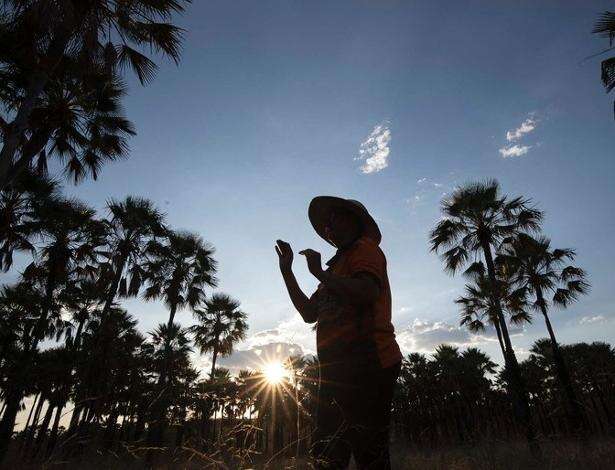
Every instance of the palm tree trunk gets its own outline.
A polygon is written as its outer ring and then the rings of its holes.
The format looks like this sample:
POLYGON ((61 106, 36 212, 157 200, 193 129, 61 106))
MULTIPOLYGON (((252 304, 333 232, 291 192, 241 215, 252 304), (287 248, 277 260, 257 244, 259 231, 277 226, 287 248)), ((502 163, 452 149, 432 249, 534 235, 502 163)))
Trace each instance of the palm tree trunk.
POLYGON ((64 406, 64 403, 57 406, 51 431, 46 451, 46 456, 50 456, 55 447, 57 441, 59 425, 60 420, 64 406))
POLYGON ((531 418, 527 391, 522 377, 517 359, 513 349, 505 319, 501 309, 500 296, 497 287, 497 280, 495 268, 490 245, 486 242, 481 242, 490 281, 493 287, 493 300, 496 307, 496 314, 499 321, 502 336, 506 347, 505 362, 512 398, 515 415, 525 430, 530 449, 535 456, 540 456, 540 450, 537 444, 535 430, 531 418))
POLYGON ((23 397, 23 386, 19 381, 15 386, 10 389, 5 398, 7 404, 4 413, 0 422, 0 463, 2 462, 5 456, 12 436, 16 418, 19 410, 19 406, 23 397))
MULTIPOLYGON (((41 395, 40 391, 39 393, 36 394, 29 413, 28 416, 27 420, 24 426, 24 440, 27 431, 30 425, 30 421, 34 413, 34 411, 37 406, 37 402, 41 395)), ((22 440, 22 446, 23 444, 23 438, 22 440)))
POLYGON ((45 395, 41 392, 36 408, 33 419, 31 424, 30 429, 27 430, 22 447, 24 454, 32 444, 38 424, 40 418, 40 414, 42 410, 42 407, 46 399, 45 395))
POLYGON ((77 427, 81 413, 83 409, 83 406, 77 403, 75 403, 71 417, 71 418, 67 432, 68 435, 71 435, 77 427))
POLYGON ((549 318, 542 291, 538 286, 536 293, 540 308, 545 320, 546 326, 551 340, 554 360, 558 377, 565 393, 569 407, 569 415, 570 423, 574 432, 582 432, 583 423, 582 412, 571 381, 570 376, 549 318))
POLYGON ((217 357, 218 353, 217 342, 216 340, 216 344, 213 349, 212 362, 212 366, 210 376, 213 380, 214 375, 217 357))
POLYGON ((177 308, 177 304, 175 303, 171 305, 167 326, 167 336, 165 339, 164 349, 165 351, 161 373, 158 381, 159 391, 158 397, 153 407, 152 417, 153 417, 148 434, 148 442, 150 445, 161 446, 164 432, 166 426, 165 413, 167 406, 167 398, 166 383, 170 372, 171 340, 170 334, 177 308))
POLYGON ((499 344, 504 358, 506 357, 506 350, 505 345, 503 341, 501 329, 499 324, 496 320, 493 324, 495 328, 499 344))
POLYGON ((295 403, 297 408, 296 419, 296 461, 298 461, 300 454, 300 446, 301 442, 300 437, 300 409, 298 395, 298 388, 297 375, 295 370, 294 374, 295 382, 295 403))
MULTIPOLYGON (((66 436, 71 436, 76 429, 78 422, 83 406, 79 401, 79 399, 75 397, 75 401, 72 413, 70 422, 68 428, 66 432, 66 436)), ((77 355, 80 349, 81 338, 83 329, 85 322, 85 318, 81 317, 83 318, 79 321, 77 330, 73 339, 72 348, 73 358, 77 355)), ((69 401, 65 400, 64 405, 69 401)), ((73 365, 73 367, 75 363, 73 359, 73 365)))
POLYGON ((32 456, 36 456, 40 449, 44 440, 47 435, 47 432, 55 405, 53 401, 49 401, 49 404, 44 417, 36 438, 35 447, 32 453, 32 456))
POLYGON ((90 365, 87 376, 89 377, 88 382, 92 384, 92 388, 86 396, 98 396, 89 407, 89 411, 98 417, 100 413, 100 408, 109 389, 110 385, 103 380, 105 377, 98 374, 100 366, 104 370, 111 369, 108 363, 109 353, 109 313, 116 296, 123 272, 128 258, 128 254, 122 253, 111 284, 108 291, 102 311, 100 316, 101 320, 99 332, 93 346, 94 354, 98 354, 98 361, 90 365))
MULTIPOLYGON (((128 259, 128 254, 122 253, 115 273, 110 287, 109 288, 101 314, 101 323, 105 324, 106 324, 108 314, 117 294, 122 275, 128 259)), ((101 328, 101 333, 103 332, 101 328)))

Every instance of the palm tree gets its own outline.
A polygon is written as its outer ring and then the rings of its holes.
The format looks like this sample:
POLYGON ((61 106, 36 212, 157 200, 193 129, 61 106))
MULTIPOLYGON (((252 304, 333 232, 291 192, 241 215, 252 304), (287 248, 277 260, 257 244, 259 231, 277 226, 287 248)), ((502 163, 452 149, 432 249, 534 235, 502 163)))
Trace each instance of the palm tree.
POLYGON ((129 196, 123 201, 109 200, 107 207, 110 214, 110 219, 107 223, 109 232, 109 249, 106 262, 101 264, 101 273, 108 283, 101 315, 104 323, 111 307, 117 296, 129 297, 138 295, 146 274, 142 266, 145 261, 144 255, 146 247, 153 237, 164 235, 164 215, 157 210, 151 201, 143 198, 129 196))
POLYGON ((257 382, 259 379, 259 374, 253 370, 247 369, 241 369, 237 375, 237 382, 239 385, 239 395, 241 400, 240 411, 240 415, 244 416, 247 411, 248 414, 248 419, 251 420, 257 388, 257 382))
POLYGON ((212 351, 212 366, 210 376, 213 377, 218 356, 224 357, 232 353, 234 344, 244 339, 247 329, 247 314, 240 310, 240 303, 225 294, 217 293, 205 302, 205 309, 196 309, 194 313, 199 323, 189 328, 194 336, 194 341, 202 355, 212 351))
POLYGON ((483 183, 471 183, 456 189, 451 197, 442 201, 442 210, 444 217, 431 232, 430 237, 431 251, 438 252, 444 250, 442 256, 446 271, 454 274, 474 257, 483 256, 492 290, 493 304, 506 350, 505 363, 509 377, 515 413, 527 430, 527 436, 533 449, 537 450, 534 445, 535 437, 530 417, 527 396, 502 310, 493 253, 505 239, 521 231, 538 230, 542 217, 542 212, 529 207, 529 201, 520 197, 510 199, 501 195, 498 181, 493 180, 483 183))
POLYGON ((38 219, 32 223, 45 243, 38 255, 38 259, 29 265, 24 272, 24 279, 39 282, 44 286, 44 296, 38 317, 30 334, 29 344, 24 345, 20 360, 20 366, 13 377, 7 409, 0 422, 0 454, 6 449, 12 433, 19 405, 23 397, 26 385, 26 380, 33 352, 37 349, 38 345, 50 331, 50 314, 58 318, 61 311, 57 301, 58 288, 66 284, 71 276, 77 276, 92 272, 90 264, 95 259, 97 247, 101 244, 100 225, 93 219, 94 211, 79 203, 67 200, 51 200, 38 209, 38 219))
POLYGON ((102 65, 85 72, 79 71, 80 77, 74 78, 75 63, 62 66, 63 73, 61 78, 49 83, 30 118, 31 135, 27 143, 22 146, 19 159, 14 163, 7 177, 7 184, 29 167, 35 168, 37 173, 42 174, 47 172, 47 157, 57 157, 65 166, 65 174, 72 177, 76 184, 88 174, 95 180, 104 161, 112 161, 127 155, 128 151, 127 138, 135 134, 133 125, 121 115, 121 99, 126 93, 126 88, 122 82, 102 65))
POLYGON ((58 190, 57 183, 47 178, 35 175, 31 172, 25 172, 8 188, 0 192, 0 217, 2 221, 0 225, 0 267, 5 273, 11 268, 13 261, 13 255, 15 251, 29 251, 33 256, 36 251, 33 240, 38 234, 36 222, 38 215, 37 210, 41 205, 58 198, 58 190))
MULTIPOLYGON (((169 319, 167 325, 170 332, 177 311, 187 307, 193 310, 205 300, 205 287, 217 285, 214 275, 216 270, 216 264, 213 258, 213 248, 207 244, 199 237, 191 233, 167 231, 165 241, 153 240, 148 243, 146 252, 147 260, 144 266, 147 273, 147 287, 144 294, 145 300, 163 299, 169 310, 169 319)), ((168 376, 172 374, 171 365, 170 358, 160 371, 159 384, 162 390, 166 389, 168 376)), ((159 422, 165 406, 162 396, 159 402, 159 406, 155 407, 154 418, 159 422)), ((150 434, 151 439, 159 440, 161 435, 161 428, 151 427, 158 435, 150 434)), ((166 345, 167 354, 171 355, 171 343, 166 345)))
POLYGON ((152 343, 154 346, 154 354, 153 358, 155 362, 155 367, 161 372, 166 366, 165 361, 175 362, 178 361, 183 361, 192 350, 188 336, 188 330, 182 328, 179 324, 175 323, 170 324, 160 323, 157 328, 150 333, 152 343), (170 347, 171 356, 168 356, 166 349, 170 347))
POLYGON ((50 309, 53 307, 58 288, 66 286, 70 278, 87 278, 92 279, 96 272, 99 250, 105 240, 105 231, 103 225, 98 221, 94 220, 94 210, 76 201, 58 199, 44 204, 38 211, 38 220, 33 223, 41 238, 45 241, 45 245, 40 249, 36 260, 28 266, 24 272, 24 278, 35 277, 43 274, 45 278, 45 296, 44 303, 38 323, 33 334, 33 343, 30 349, 35 349, 42 336, 50 309))
MULTIPOLYGON (((461 306, 461 317, 460 326, 466 326, 471 332, 480 332, 485 330, 485 324, 489 323, 494 327, 503 356, 506 359, 506 351, 497 315, 498 307, 494 302, 493 288, 486 274, 484 265, 480 260, 474 263, 463 273, 474 281, 465 285, 465 295, 459 297, 454 301, 461 306)), ((526 309, 525 292, 521 289, 511 289, 510 276, 505 275, 505 270, 498 269, 498 287, 501 303, 500 307, 508 313, 512 323, 517 324, 531 321, 526 309)))
POLYGON ((551 249, 550 240, 543 236, 536 238, 524 233, 520 233, 504 243, 502 252, 496 261, 502 264, 510 270, 514 284, 525 291, 534 298, 533 307, 541 312, 544 318, 551 342, 557 374, 564 389, 570 409, 572 423, 575 429, 582 425, 582 412, 577 398, 571 383, 570 374, 564 360, 548 314, 549 302, 545 297, 547 292, 553 293, 552 304, 564 307, 588 291, 589 285, 585 280, 586 276, 584 270, 566 263, 573 261, 576 255, 573 249, 551 249))
POLYGON ((149 0, 136 0, 127 5, 110 0, 98 0, 85 3, 80 1, 70 0, 59 3, 51 3, 44 1, 21 1, 5 2, 3 9, 3 27, 0 31, 0 62, 5 70, 3 79, 12 84, 6 87, 0 97, 8 100, 6 107, 12 110, 12 121, 2 120, 3 136, 3 146, 0 152, 0 182, 3 187, 15 163, 15 156, 20 149, 28 145, 23 143, 31 132, 31 118, 42 96, 51 83, 62 78, 63 66, 68 62, 75 64, 72 72, 77 79, 102 63, 110 73, 129 67, 134 71, 143 85, 151 80, 155 74, 156 64, 139 50, 146 48, 160 52, 178 62, 179 58, 182 30, 168 22, 173 13, 182 12, 188 0, 165 0, 153 2, 149 0))
POLYGON ((188 355, 192 350, 188 336, 188 330, 182 328, 178 323, 164 324, 158 324, 158 327, 150 333, 154 349, 154 357, 155 367, 158 371, 160 376, 164 376, 166 382, 173 383, 176 379, 176 373, 189 362, 188 355))
MULTIPOLYGON (((615 39, 615 12, 611 12, 607 11, 602 14, 600 18, 596 23, 592 33, 609 38, 609 48, 602 52, 603 53, 613 50, 613 42, 615 39)), ((601 78, 607 93, 615 88, 615 57, 610 57, 610 58, 603 60, 601 64, 601 78)))
POLYGON ((216 263, 213 257, 214 249, 193 233, 167 231, 165 240, 154 240, 149 242, 147 247, 145 269, 147 273, 147 287, 144 294, 145 300, 163 299, 169 310, 169 316, 168 325, 172 324, 177 311, 186 307, 193 309, 200 305, 205 299, 204 287, 215 287, 217 282, 215 278, 216 263))

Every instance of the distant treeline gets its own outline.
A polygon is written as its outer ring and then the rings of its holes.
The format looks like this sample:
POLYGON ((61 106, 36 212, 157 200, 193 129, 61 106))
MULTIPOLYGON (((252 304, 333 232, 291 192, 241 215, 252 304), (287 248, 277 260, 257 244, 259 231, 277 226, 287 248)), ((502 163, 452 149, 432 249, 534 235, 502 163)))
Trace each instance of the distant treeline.
MULTIPOLYGON (((423 354, 411 354, 405 358, 394 404, 394 426, 397 434, 419 449, 489 441, 516 440, 523 437, 523 429, 515 422, 502 371, 482 352, 473 348, 460 352, 457 348, 441 345, 430 359, 423 354)), ((605 342, 562 345, 561 349, 565 360, 570 367, 572 383, 581 405, 586 437, 612 434, 615 430, 615 349, 605 342)), ((549 341, 545 339, 536 342, 531 349, 530 357, 520 363, 523 378, 527 386, 532 417, 540 438, 576 437, 576 430, 571 428, 566 411, 567 405, 565 396, 554 369, 553 352, 549 341)))

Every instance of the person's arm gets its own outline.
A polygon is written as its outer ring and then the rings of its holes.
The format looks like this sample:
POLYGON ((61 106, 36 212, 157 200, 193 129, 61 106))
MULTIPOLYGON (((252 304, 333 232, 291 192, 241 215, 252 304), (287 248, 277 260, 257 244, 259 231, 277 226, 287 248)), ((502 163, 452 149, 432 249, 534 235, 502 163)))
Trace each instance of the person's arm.
POLYGON ((279 258, 280 270, 292 303, 303 319, 307 323, 314 323, 317 319, 317 313, 313 303, 304 293, 300 287, 292 271, 293 252, 291 247, 288 243, 278 239, 275 248, 279 258))
POLYGON ((298 253, 305 255, 308 264, 308 268, 313 275, 327 288, 340 295, 350 302, 356 305, 363 305, 373 303, 379 297, 380 291, 380 284, 378 278, 370 272, 366 272, 359 271, 351 277, 339 276, 322 269, 321 258, 321 254, 309 248, 298 253))

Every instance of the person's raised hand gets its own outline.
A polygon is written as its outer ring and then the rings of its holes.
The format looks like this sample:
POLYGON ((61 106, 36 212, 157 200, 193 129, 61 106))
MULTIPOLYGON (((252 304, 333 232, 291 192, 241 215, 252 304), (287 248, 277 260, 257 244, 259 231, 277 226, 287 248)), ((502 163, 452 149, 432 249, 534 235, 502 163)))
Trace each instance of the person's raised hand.
POLYGON ((312 249, 306 249, 299 252, 299 254, 304 255, 306 259, 309 271, 319 280, 322 278, 324 272, 322 268, 321 255, 320 253, 312 249))
POLYGON ((293 257, 293 252, 290 244, 282 240, 278 239, 276 242, 275 249, 278 255, 279 259, 279 263, 280 269, 283 274, 287 272, 291 271, 292 267, 293 257))

